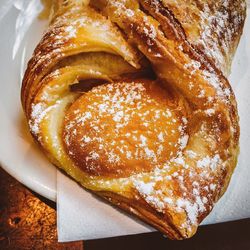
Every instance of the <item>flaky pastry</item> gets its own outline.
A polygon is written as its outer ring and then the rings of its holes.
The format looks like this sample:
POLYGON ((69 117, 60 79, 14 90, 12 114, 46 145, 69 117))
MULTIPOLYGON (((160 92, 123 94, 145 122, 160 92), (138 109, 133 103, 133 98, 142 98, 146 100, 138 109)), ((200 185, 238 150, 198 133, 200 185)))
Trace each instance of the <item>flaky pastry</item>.
POLYGON ((239 122, 235 97, 227 78, 230 71, 231 63, 242 32, 246 10, 245 0, 218 0, 214 1, 202 0, 117 0, 69 1, 56 0, 51 3, 51 23, 29 62, 22 84, 22 103, 32 135, 52 162, 83 186, 121 208, 149 223, 172 239, 184 239, 193 236, 200 222, 209 214, 214 205, 226 190, 237 161, 239 146, 239 122))

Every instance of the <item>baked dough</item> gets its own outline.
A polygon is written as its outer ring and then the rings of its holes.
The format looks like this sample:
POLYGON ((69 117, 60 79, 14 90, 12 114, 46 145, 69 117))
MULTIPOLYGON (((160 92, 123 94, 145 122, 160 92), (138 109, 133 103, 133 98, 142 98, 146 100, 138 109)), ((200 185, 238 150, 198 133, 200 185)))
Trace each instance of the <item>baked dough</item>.
POLYGON ((51 23, 28 64, 22 86, 22 103, 32 135, 52 162, 86 188, 155 227, 172 239, 184 239, 193 236, 200 222, 209 214, 214 205, 226 190, 237 161, 239 146, 239 124, 235 96, 227 79, 230 69, 233 56, 241 36, 246 12, 246 5, 244 0, 211 1, 205 0, 172 1, 158 0, 120 0, 66 1, 58 0, 51 3, 51 23))

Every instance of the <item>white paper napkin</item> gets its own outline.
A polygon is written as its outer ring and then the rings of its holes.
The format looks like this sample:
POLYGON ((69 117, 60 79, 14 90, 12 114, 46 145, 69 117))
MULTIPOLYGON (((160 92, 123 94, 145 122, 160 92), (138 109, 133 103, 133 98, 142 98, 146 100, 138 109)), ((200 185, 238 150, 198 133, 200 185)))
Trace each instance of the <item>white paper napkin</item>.
POLYGON ((80 186, 58 171, 57 176, 57 207, 58 237, 59 241, 66 241, 83 240, 96 239, 116 236, 133 234, 153 231, 153 229, 136 219, 131 217, 90 193, 82 189, 80 186))
MULTIPOLYGON (((86 240, 148 232, 152 231, 152 228, 125 214, 106 203, 100 200, 79 186, 67 177, 58 171, 57 176, 57 204, 58 238, 60 242, 79 240, 86 240)), ((241 127, 241 151, 237 168, 233 176, 229 187, 226 193, 216 205, 213 211, 205 220, 202 224, 211 224, 250 217, 250 12, 248 9, 248 18, 245 27, 245 31, 243 36, 235 58, 232 73, 231 80, 238 102, 241 127)))

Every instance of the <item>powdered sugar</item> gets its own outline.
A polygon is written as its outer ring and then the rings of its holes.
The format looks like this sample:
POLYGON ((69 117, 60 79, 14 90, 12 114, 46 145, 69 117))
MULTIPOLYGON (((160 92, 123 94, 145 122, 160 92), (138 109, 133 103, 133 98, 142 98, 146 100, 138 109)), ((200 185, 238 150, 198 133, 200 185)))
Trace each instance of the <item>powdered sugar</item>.
MULTIPOLYGON (((161 105, 147 91, 148 85, 136 81, 131 83, 119 83, 100 86, 91 90, 90 95, 83 96, 82 104, 86 101, 92 104, 85 106, 77 106, 76 109, 72 105, 72 115, 65 126, 65 138, 69 138, 65 142, 70 151, 74 153, 74 149, 72 145, 79 145, 84 152, 90 148, 94 148, 97 153, 102 155, 109 163, 121 166, 128 164, 127 161, 134 160, 133 164, 145 162, 145 166, 152 168, 159 165, 164 165, 169 158, 175 156, 179 150, 183 150, 188 142, 188 137, 185 132, 185 128, 187 121, 184 117, 179 117, 169 108, 161 105)), ((91 168, 93 172, 94 166, 101 166, 101 161, 91 158, 95 164, 91 168)), ((76 151, 77 156, 80 151, 76 151)))
POLYGON ((157 211, 162 212, 165 207, 164 201, 163 203, 162 200, 155 195, 155 191, 153 188, 155 184, 156 183, 150 182, 146 183, 142 181, 134 181, 134 184, 136 188, 139 192, 145 199, 146 201, 157 209, 157 211))
POLYGON ((211 168, 212 171, 216 171, 217 167, 221 165, 221 160, 219 155, 217 154, 212 157, 207 156, 204 158, 200 160, 198 160, 197 165, 200 168, 209 168, 207 167, 211 168))
POLYGON ((75 38, 76 36, 76 28, 75 27, 71 25, 71 26, 66 27, 65 30, 67 32, 68 32, 67 38, 71 39, 69 38, 75 38))
POLYGON ((189 200, 181 199, 182 198, 178 199, 176 205, 178 210, 185 210, 187 214, 187 216, 191 224, 193 225, 197 224, 198 211, 198 207, 197 203, 191 203, 189 200))
MULTIPOLYGON (((40 130, 40 125, 42 121, 46 116, 49 111, 53 108, 54 108, 54 106, 46 107, 46 105, 42 103, 38 103, 36 104, 32 104, 31 119, 30 118, 29 123, 30 129, 31 131, 34 135, 39 136, 40 130)), ((56 105, 58 104, 57 102, 56 105)))

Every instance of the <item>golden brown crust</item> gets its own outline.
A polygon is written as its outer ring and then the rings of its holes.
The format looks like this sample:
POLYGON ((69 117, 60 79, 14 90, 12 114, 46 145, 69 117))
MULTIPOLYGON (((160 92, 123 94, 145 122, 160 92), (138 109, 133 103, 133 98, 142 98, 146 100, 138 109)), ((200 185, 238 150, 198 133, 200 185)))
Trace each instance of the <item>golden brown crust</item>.
POLYGON ((144 172, 149 172, 166 163, 180 152, 181 143, 187 135, 186 132, 186 125, 183 121, 186 111, 180 103, 182 97, 175 93, 167 91, 156 83, 142 79, 140 80, 104 85, 97 87, 83 95, 70 106, 66 113, 63 128, 63 134, 64 142, 67 152, 74 163, 85 172, 92 175, 115 178, 127 177, 144 172))
POLYGON ((31 133, 54 164, 61 168, 81 184, 101 196, 152 225, 173 239, 182 239, 190 237, 195 233, 199 224, 210 212, 217 201, 226 190, 237 161, 239 138, 239 126, 236 101, 231 87, 226 77, 230 69, 231 61, 241 35, 244 22, 246 5, 243 0, 214 1, 196 0, 183 1, 145 0, 136 1, 128 0, 102 0, 88 1, 76 1, 54 1, 52 21, 50 27, 37 47, 26 71, 22 87, 22 102, 30 127, 31 133), (150 79, 145 72, 155 72, 156 79, 150 79), (88 83, 87 93, 83 93, 82 85, 88 83), (149 70, 148 60, 153 68, 149 70))
MULTIPOLYGON (((154 16, 161 17, 162 21, 167 21, 163 16, 168 15, 172 16, 170 25, 174 25, 174 30, 178 31, 177 35, 186 38, 196 50, 205 54, 208 59, 212 60, 217 67, 227 76, 230 71, 231 62, 239 41, 240 36, 242 32, 245 16, 246 7, 244 1, 238 0, 232 0, 226 1, 222 0, 216 1, 206 1, 202 0, 190 1, 183 1, 179 0, 175 1, 167 1, 141 0, 140 2, 147 11, 154 16)), ((163 30, 166 29, 164 24, 162 26, 163 30)))

